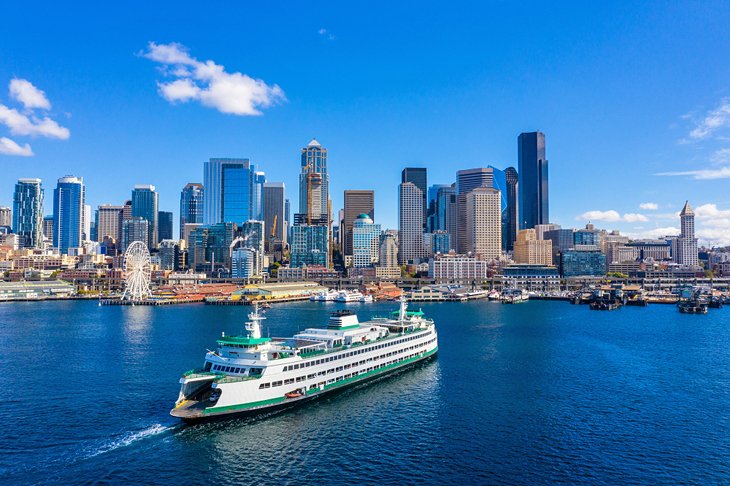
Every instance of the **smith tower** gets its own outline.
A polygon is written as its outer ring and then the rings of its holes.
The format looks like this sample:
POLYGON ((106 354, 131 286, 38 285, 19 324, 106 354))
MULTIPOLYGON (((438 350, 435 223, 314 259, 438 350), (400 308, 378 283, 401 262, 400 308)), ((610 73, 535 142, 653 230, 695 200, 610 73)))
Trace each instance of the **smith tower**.
POLYGON ((519 229, 526 229, 534 228, 538 224, 549 224, 548 179, 548 162, 545 156, 545 136, 542 132, 521 133, 518 138, 519 209, 519 229))

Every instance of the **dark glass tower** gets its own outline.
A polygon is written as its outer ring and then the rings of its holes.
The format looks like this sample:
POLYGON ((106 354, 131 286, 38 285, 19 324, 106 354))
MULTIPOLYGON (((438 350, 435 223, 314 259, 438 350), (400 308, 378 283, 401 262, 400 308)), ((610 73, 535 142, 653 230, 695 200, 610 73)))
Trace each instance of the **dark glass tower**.
POLYGON ((548 162, 545 157, 545 134, 538 132, 523 133, 519 135, 518 140, 519 202, 519 229, 529 229, 538 224, 549 224, 548 183, 548 162))
POLYGON ((505 172, 507 199, 507 220, 505 241, 507 250, 513 250, 515 240, 517 234, 519 217, 518 212, 518 173, 516 169, 512 167, 508 167, 505 172))
POLYGON ((402 172, 402 183, 412 182, 421 192, 423 197, 423 228, 426 229, 427 225, 428 210, 427 201, 427 168, 405 168, 402 172))

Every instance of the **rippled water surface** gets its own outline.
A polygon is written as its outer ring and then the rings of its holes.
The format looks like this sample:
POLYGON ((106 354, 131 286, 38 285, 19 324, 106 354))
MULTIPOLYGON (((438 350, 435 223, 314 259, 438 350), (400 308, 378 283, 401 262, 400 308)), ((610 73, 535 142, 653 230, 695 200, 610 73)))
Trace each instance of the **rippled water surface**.
MULTIPOLYGON (((177 396, 179 373, 201 365, 206 348, 212 348, 221 331, 236 333, 242 329, 247 308, 194 305, 170 307, 98 307, 93 301, 0 304, 0 433, 0 475, 4 484, 105 482, 281 484, 430 483, 442 484, 579 482, 600 483, 730 483, 730 309, 713 310, 706 316, 679 315, 675 307, 658 305, 602 313, 560 302, 533 302, 512 306, 483 302, 463 304, 423 304, 422 309, 438 323, 440 351, 437 359, 375 382, 315 400, 300 408, 194 426, 183 426, 167 414, 177 396)), ((341 304, 305 303, 274 306, 265 324, 272 336, 288 335, 306 326, 319 325, 341 304)), ((393 304, 353 305, 362 318, 393 309, 393 304)))

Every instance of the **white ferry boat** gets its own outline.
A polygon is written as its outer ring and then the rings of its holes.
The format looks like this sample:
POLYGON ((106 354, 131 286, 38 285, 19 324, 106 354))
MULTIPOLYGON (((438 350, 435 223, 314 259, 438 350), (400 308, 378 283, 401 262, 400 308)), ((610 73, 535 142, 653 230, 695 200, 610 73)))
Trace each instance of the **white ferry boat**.
POLYGON ((360 300, 363 296, 362 292, 356 291, 351 291, 343 290, 345 291, 340 291, 337 295, 334 300, 337 302, 342 302, 346 303, 353 302, 362 302, 360 300))
POLYGON ((338 294, 338 292, 334 290, 328 290, 326 291, 321 291, 314 294, 310 297, 310 301, 334 301, 338 294))
POLYGON ((381 376, 434 356, 438 351, 437 330, 433 321, 424 317, 421 311, 408 311, 405 300, 401 300, 400 310, 391 313, 391 317, 374 318, 367 322, 360 323, 356 315, 344 310, 335 313, 330 317, 327 328, 309 328, 290 338, 262 338, 261 325, 262 318, 256 305, 246 324, 247 336, 222 336, 217 342, 217 350, 206 353, 204 367, 186 372, 180 380, 181 390, 171 415, 190 422, 232 414, 250 412, 293 404, 381 376))

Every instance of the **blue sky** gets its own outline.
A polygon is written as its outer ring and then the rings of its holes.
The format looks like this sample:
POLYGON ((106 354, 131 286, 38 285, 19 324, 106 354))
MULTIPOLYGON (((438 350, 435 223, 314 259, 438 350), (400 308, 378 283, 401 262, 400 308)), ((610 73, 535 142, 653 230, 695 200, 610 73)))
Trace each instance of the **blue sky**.
POLYGON ((343 189, 375 189, 377 222, 395 228, 400 169, 406 166, 427 166, 430 183, 450 183, 457 169, 490 165, 505 168, 516 163, 518 133, 538 129, 546 133, 552 219, 566 227, 581 226, 590 219, 598 226, 643 236, 670 233, 679 226, 676 214, 687 198, 698 211, 698 234, 707 242, 730 244, 730 35, 730 4, 722 2, 654 2, 496 3, 288 2, 284 5, 163 3, 83 4, 66 5, 28 1, 5 4, 0 39, 0 186, 0 205, 10 205, 14 181, 20 177, 42 177, 48 198, 57 178, 67 173, 85 177, 89 204, 121 203, 137 182, 157 185, 163 210, 178 211, 179 192, 185 183, 202 180, 202 162, 210 157, 249 157, 273 180, 286 182, 289 199, 295 201, 300 148, 315 136, 329 151, 333 209, 341 207, 343 189), (188 55, 183 64, 165 64, 154 46, 171 47, 188 55), (208 59, 225 70, 195 77, 208 59))

